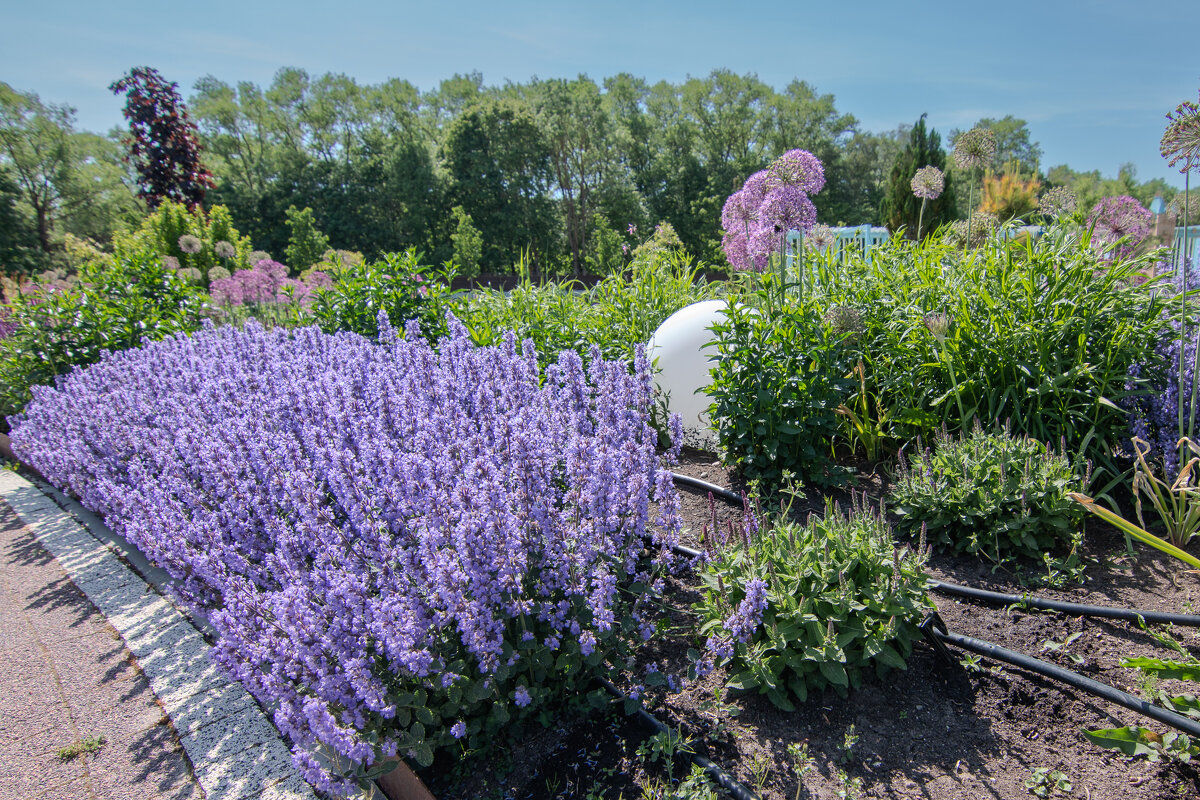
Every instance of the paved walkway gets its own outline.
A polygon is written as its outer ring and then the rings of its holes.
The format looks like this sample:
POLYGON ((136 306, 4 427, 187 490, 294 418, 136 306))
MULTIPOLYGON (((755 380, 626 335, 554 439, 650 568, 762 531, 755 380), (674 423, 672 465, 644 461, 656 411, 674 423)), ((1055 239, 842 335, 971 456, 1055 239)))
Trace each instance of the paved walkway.
POLYGON ((0 800, 184 800, 313 800, 314 795, 292 767, 286 745, 243 688, 227 681, 208 660, 209 647, 194 625, 115 555, 129 548, 111 540, 110 532, 91 533, 25 479, 8 469, 0 469, 0 800), (61 757, 62 748, 103 736, 105 744, 68 760, 61 757))

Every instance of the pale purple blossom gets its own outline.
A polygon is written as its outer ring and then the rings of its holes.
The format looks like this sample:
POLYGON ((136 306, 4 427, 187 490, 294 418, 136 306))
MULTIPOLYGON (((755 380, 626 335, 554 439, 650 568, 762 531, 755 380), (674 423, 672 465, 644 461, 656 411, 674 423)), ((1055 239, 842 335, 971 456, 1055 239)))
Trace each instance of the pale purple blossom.
POLYGON ((195 254, 200 252, 202 248, 202 243, 200 239, 194 235, 187 234, 180 236, 177 243, 181 251, 186 254, 195 254))
POLYGON ((944 189, 944 175, 940 169, 932 165, 918 169, 911 180, 911 188, 916 198, 924 200, 934 200, 941 196, 944 189))

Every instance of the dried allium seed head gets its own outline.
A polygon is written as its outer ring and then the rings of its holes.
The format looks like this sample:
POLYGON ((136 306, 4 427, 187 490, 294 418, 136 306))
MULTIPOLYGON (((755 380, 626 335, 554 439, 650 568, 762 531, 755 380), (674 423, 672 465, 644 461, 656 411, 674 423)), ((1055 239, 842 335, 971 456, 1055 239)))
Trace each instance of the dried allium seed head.
POLYGON ((959 135, 955 142, 953 155, 956 163, 960 168, 969 169, 989 166, 996 152, 996 138, 994 132, 989 129, 976 127, 959 135))
POLYGON ((944 175, 940 169, 934 166, 927 166, 917 170, 911 182, 912 191, 917 198, 925 200, 938 199, 944 190, 944 175))

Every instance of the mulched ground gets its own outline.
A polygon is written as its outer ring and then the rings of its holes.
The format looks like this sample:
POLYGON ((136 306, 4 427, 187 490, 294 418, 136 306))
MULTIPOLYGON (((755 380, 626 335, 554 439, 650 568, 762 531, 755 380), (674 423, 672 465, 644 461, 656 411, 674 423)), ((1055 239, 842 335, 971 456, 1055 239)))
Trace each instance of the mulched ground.
MULTIPOLYGON (((976 664, 946 666, 924 642, 917 644, 906 671, 866 680, 844 700, 830 690, 786 714, 757 694, 736 696, 722 687, 726 677, 719 672, 674 694, 657 694, 647 703, 652 713, 690 738, 696 747, 765 799, 860 797, 941 800, 1035 797, 1025 785, 1036 769, 1059 770, 1071 784, 1070 791, 1054 790, 1049 796, 1106 800, 1162 800, 1200 797, 1200 774, 1193 765, 1135 759, 1090 744, 1081 729, 1136 724, 1163 731, 1163 727, 1111 704, 1029 672, 983 659, 976 664), (787 746, 805 743, 814 761, 799 781, 787 746)), ((659 797, 645 788, 664 785, 664 761, 647 754, 646 731, 618 711, 524 729, 502 753, 451 768, 443 762, 424 775, 439 797, 550 798, 659 797)), ((1086 603, 1190 613, 1200 604, 1200 579, 1178 562, 1139 544, 1131 557, 1120 532, 1089 519, 1084 540, 1084 582, 1057 589, 1034 585, 1042 575, 1033 566, 1019 574, 977 560, 935 553, 928 568, 933 578, 1015 594, 1035 588, 1038 595, 1086 603)), ((931 595, 948 629, 1038 657, 1133 693, 1148 696, 1135 671, 1118 666, 1122 658, 1172 654, 1137 625, 995 606, 931 595)), ((687 647, 696 645, 686 608, 694 598, 695 578, 684 573, 668 590, 673 628, 643 657, 668 672, 685 673, 687 647)), ((730 487, 734 477, 709 455, 690 451, 677 471, 730 487)), ((712 513, 706 495, 682 488, 684 525, 698 532, 712 513)), ((860 473, 856 485, 876 499, 887 492, 886 474, 860 473)), ((1174 637, 1200 655, 1196 631, 1177 628, 1174 637)), ((811 511, 824 510, 824 495, 813 490, 805 498, 811 511)), ((732 518, 733 509, 718 503, 720 519, 732 518)), ((677 759, 673 778, 687 773, 683 759, 677 759)), ((1164 681, 1162 689, 1187 691, 1164 681)))

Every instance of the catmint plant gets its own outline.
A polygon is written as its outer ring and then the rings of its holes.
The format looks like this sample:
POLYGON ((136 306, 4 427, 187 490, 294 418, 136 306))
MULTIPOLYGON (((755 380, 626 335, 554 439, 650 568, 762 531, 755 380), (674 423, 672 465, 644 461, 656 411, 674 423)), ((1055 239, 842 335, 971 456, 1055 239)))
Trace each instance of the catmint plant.
POLYGON ((434 348, 412 322, 400 337, 379 311, 376 342, 350 332, 214 327, 123 352, 65 376, 56 388, 39 387, 26 411, 12 419, 13 448, 52 482, 73 493, 173 577, 175 593, 206 615, 217 632, 216 660, 270 709, 303 774, 320 789, 343 794, 379 772, 398 754, 427 766, 441 748, 479 747, 512 721, 584 692, 619 649, 653 635, 650 594, 678 536, 677 495, 655 448, 649 364, 639 350, 633 367, 567 351, 542 374, 534 350, 509 336, 499 347, 475 347, 457 319, 448 319, 449 336, 434 348), (313 754, 319 747, 345 770, 336 774, 313 754))

